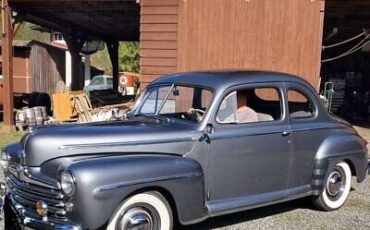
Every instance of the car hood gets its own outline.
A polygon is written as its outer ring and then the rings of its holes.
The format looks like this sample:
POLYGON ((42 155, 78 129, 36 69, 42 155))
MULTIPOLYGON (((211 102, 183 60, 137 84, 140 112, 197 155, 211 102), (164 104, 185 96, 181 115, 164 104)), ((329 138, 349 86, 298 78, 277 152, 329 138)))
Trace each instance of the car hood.
MULTIPOLYGON (((106 154, 126 154, 149 153, 154 153, 182 155, 190 151, 197 132, 192 132, 190 126, 173 122, 144 122, 135 120, 121 122, 78 125, 69 125, 46 127, 37 128, 23 137, 19 145, 22 149, 23 159, 24 164, 28 166, 39 166, 44 162, 54 159, 67 156, 97 155, 106 154)), ((21 160, 16 160, 22 162, 21 160)))

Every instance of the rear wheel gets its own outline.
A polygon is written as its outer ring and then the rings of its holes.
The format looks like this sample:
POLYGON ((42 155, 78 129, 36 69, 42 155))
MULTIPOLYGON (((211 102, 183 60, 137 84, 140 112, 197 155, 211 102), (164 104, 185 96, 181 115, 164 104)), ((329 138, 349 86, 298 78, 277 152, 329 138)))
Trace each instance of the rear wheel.
POLYGON ((160 193, 156 192, 147 192, 145 193, 137 194, 125 200, 113 216, 110 221, 107 228, 109 230, 172 230, 173 221, 172 212, 170 207, 167 201, 160 193))
POLYGON ((313 200, 314 204, 320 209, 327 211, 331 211, 340 208, 344 204, 348 197, 350 191, 351 185, 351 171, 349 165, 345 162, 340 162, 334 167, 332 169, 324 185, 325 186, 320 196, 314 197, 313 200))

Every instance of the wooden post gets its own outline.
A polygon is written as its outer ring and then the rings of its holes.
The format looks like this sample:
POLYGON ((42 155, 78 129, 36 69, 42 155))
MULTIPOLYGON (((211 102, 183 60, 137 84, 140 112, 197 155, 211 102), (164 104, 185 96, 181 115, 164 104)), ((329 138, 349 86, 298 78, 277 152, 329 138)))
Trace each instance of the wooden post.
POLYGON ((118 89, 119 65, 119 42, 117 41, 109 41, 107 42, 106 42, 108 49, 108 50, 112 65, 113 84, 113 88, 116 90, 118 89))
POLYGON ((4 99, 4 110, 3 114, 4 120, 3 131, 8 132, 14 130, 14 112, 13 89, 13 45, 12 47, 13 34, 11 10, 8 4, 8 0, 2 0, 2 10, 1 8, 2 16, 3 27, 2 36, 2 58, 3 62, 2 66, 3 70, 4 99))
POLYGON ((82 73, 82 64, 80 52, 85 42, 85 40, 74 33, 68 33, 64 32, 63 35, 67 45, 72 58, 72 77, 71 90, 82 90, 84 86, 85 79, 82 73))

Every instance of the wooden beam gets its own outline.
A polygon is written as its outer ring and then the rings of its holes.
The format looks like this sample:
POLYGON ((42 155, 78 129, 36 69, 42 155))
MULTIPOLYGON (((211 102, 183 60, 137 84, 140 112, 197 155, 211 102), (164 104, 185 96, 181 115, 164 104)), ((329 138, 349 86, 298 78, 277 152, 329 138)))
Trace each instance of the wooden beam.
POLYGON ((14 112, 13 89, 13 48, 12 44, 13 36, 13 30, 12 23, 11 10, 8 4, 8 0, 2 0, 2 19, 3 23, 2 44, 2 59, 3 63, 2 64, 3 71, 4 99, 4 122, 3 129, 6 131, 10 131, 14 125, 14 112))
POLYGON ((106 44, 108 48, 109 55, 111 60, 112 66, 113 84, 113 88, 117 90, 118 88, 118 83, 119 65, 119 59, 118 61, 119 55, 119 42, 117 41, 107 41, 106 44))
POLYGON ((23 14, 19 14, 13 18, 12 26, 13 28, 13 36, 14 38, 17 33, 24 20, 24 16, 23 14))
MULTIPOLYGON (((54 4, 62 2, 73 3, 77 2, 75 1, 77 0, 37 0, 39 1, 31 0, 9 0, 9 2, 14 3, 31 3, 31 4, 36 2, 37 3, 49 3, 54 4)), ((105 3, 109 2, 113 3, 122 2, 136 2, 136 0, 88 0, 88 2, 98 2, 105 3)))
POLYGON ((25 21, 28 21, 35 24, 40 25, 56 30, 62 31, 66 31, 69 33, 77 33, 84 34, 84 35, 105 40, 108 39, 114 39, 109 35, 108 35, 98 32, 93 31, 87 28, 85 28, 63 20, 60 20, 50 15, 43 13, 34 12, 31 14, 26 11, 21 12, 26 15, 25 16, 25 21))
POLYGON ((71 30, 77 31, 86 35, 104 40, 125 40, 129 41, 134 40, 139 40, 140 9, 140 5, 133 1, 91 1, 87 4, 83 1, 58 1, 57 2, 51 1, 44 2, 34 1, 11 1, 11 6, 17 13, 26 15, 24 20, 56 30, 60 30, 61 27, 71 30), (115 16, 120 15, 119 18, 115 16))

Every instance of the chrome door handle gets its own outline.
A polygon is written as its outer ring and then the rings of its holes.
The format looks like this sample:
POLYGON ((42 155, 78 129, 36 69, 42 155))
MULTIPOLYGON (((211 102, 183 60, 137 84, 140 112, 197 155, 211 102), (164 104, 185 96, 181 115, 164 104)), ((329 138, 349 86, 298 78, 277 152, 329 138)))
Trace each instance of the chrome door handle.
POLYGON ((283 131, 282 134, 282 136, 289 136, 290 135, 290 131, 283 131))

